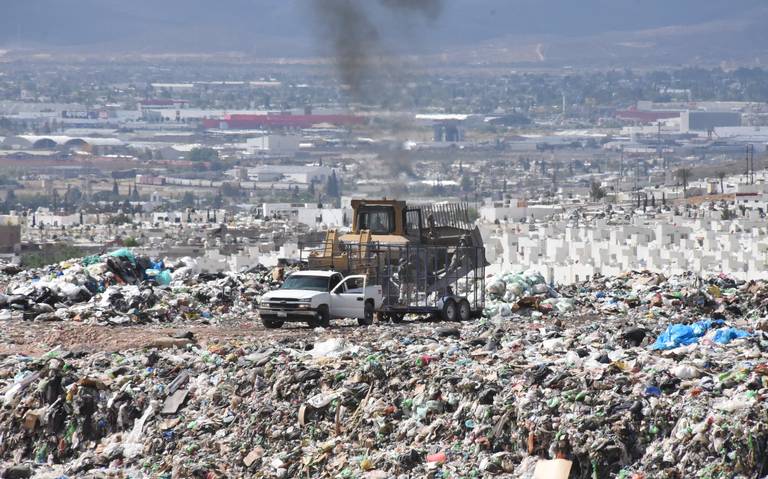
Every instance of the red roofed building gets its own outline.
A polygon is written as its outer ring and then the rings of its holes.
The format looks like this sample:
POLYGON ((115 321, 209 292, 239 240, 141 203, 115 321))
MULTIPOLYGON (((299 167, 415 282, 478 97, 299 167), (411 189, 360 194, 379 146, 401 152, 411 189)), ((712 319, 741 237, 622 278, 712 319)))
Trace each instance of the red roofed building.
POLYGON ((677 111, 667 110, 663 111, 641 110, 633 107, 626 110, 616 111, 616 118, 628 121, 633 121, 641 123, 654 123, 666 119, 679 118, 681 111, 677 111))

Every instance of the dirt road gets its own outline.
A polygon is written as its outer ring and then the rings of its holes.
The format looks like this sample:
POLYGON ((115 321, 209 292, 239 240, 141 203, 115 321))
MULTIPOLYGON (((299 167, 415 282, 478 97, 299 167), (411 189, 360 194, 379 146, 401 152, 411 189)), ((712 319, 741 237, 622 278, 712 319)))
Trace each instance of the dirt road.
MULTIPOLYGON (((213 343, 262 338, 267 335, 276 341, 294 340, 312 336, 315 331, 303 324, 288 324, 278 330, 266 330, 259 320, 250 320, 235 323, 208 325, 200 324, 139 325, 135 326, 108 326, 90 325, 73 322, 56 322, 52 323, 8 321, 0 322, 0 355, 20 355, 39 356, 59 346, 63 349, 74 352, 94 352, 98 351, 115 352, 130 349, 139 349, 145 347, 158 338, 165 338, 186 332, 191 332, 196 342, 203 346, 213 343)), ((357 323, 353 321, 334 322, 332 330, 336 336, 343 336, 358 329, 357 323)))

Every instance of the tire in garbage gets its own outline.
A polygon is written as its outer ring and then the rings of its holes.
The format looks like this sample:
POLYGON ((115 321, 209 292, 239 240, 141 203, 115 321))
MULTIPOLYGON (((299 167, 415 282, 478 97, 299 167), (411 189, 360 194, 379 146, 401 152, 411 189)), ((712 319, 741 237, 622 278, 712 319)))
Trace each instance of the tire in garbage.
POLYGON ((277 320, 273 320, 262 318, 262 323, 266 329, 277 329, 281 328, 284 324, 284 321, 277 320))
POLYGON ((467 299, 461 299, 459 302, 458 307, 459 321, 468 321, 472 319, 472 312, 470 304, 467 299))
POLYGON ((459 321, 459 312, 458 307, 455 301, 451 299, 447 299, 444 304, 441 312, 441 316, 442 320, 454 322, 455 321, 459 321))
POLYGON ((374 310, 374 304, 369 301, 365 303, 364 312, 364 318, 358 318, 358 324, 361 326, 369 326, 373 324, 375 311, 374 310))
POLYGON ((328 328, 330 325, 330 315, 328 307, 325 305, 321 305, 318 310, 317 316, 308 322, 309 326, 314 328, 319 327, 328 328))

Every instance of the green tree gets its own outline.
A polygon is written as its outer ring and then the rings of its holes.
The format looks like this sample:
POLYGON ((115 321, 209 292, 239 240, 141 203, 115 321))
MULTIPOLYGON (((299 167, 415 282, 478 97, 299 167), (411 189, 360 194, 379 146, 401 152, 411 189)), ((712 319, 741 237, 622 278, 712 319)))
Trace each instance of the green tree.
POLYGON ((124 213, 120 213, 113 216, 107 221, 107 224, 114 225, 123 225, 132 223, 132 219, 124 213))
POLYGON ((221 187, 220 191, 220 195, 230 198, 238 198, 241 194, 241 190, 239 185, 230 183, 224 183, 221 187))
POLYGON ((719 191, 721 195, 725 193, 724 186, 724 178, 726 177, 726 173, 724 171, 720 171, 718 172, 717 173, 717 178, 719 179, 720 191, 719 191))
POLYGON ((691 175, 691 171, 686 168, 681 168, 676 171, 676 174, 675 174, 683 188, 684 197, 688 196, 687 195, 687 189, 689 181, 691 175))
POLYGON ((340 193, 338 179, 336 175, 335 170, 333 170, 331 175, 328 180, 326 188, 326 195, 333 198, 336 198, 340 196, 340 193))
POLYGON ((215 162, 219 161, 219 153, 215 150, 211 148, 205 147, 195 148, 191 150, 189 160, 196 162, 215 162))
POLYGON ((598 182, 592 180, 590 191, 590 198, 594 201, 599 201, 604 198, 607 194, 604 188, 602 188, 598 182))
MULTIPOLYGON (((460 186, 462 191, 465 192, 470 192, 472 189, 472 182, 469 176, 465 174, 465 175, 462 176, 460 186)), ((505 188, 506 186, 506 181, 505 183, 505 188)))
POLYGON ((188 191, 184 193, 184 194, 181 201, 182 206, 187 207, 194 207, 196 202, 195 194, 189 191, 188 191))
POLYGON ((140 246, 140 243, 136 238, 132 237, 126 237, 122 242, 124 247, 132 248, 140 246))
POLYGON ((15 190, 11 189, 12 190, 8 190, 5 201, 6 209, 11 209, 16 205, 17 201, 15 190))

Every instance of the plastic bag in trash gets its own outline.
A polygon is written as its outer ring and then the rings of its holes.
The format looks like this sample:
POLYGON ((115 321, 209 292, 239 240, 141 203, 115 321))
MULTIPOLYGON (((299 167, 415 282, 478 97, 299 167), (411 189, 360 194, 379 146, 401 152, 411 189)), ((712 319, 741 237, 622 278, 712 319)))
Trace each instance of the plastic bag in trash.
POLYGON ((751 335, 749 332, 731 327, 719 329, 715 331, 713 339, 715 343, 722 344, 727 344, 736 339, 740 339, 750 337, 751 335))
POLYGON ((658 337, 656 341, 651 347, 651 349, 658 350, 664 350, 673 349, 681 346, 690 345, 698 342, 699 338, 705 334, 713 326, 725 324, 723 320, 702 320, 691 325, 675 324, 668 326, 666 330, 658 337))
POLYGON ((96 255, 91 255, 93 256, 88 256, 82 259, 81 264, 86 267, 97 264, 100 264, 102 261, 100 256, 96 255))
POLYGON ((136 265, 136 258, 134 254, 130 249, 126 248, 122 248, 108 254, 113 257, 122 258, 128 259, 132 264, 136 265))
POLYGON ((168 285, 170 284, 172 280, 172 276, 169 270, 163 270, 157 274, 155 278, 156 282, 160 285, 168 285))
POLYGON ((501 280, 497 280, 492 282, 488 285, 486 289, 489 294, 493 295, 498 297, 503 296, 506 288, 506 284, 501 280))

